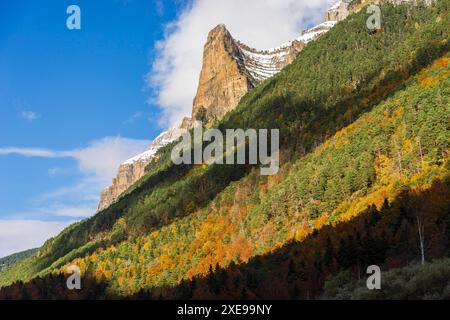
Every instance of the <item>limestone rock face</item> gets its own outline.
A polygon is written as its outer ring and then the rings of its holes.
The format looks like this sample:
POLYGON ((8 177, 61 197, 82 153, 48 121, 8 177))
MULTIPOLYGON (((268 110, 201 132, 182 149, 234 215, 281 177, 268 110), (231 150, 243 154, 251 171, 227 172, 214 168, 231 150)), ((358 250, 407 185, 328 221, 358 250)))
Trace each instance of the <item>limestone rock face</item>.
POLYGON ((169 143, 174 141, 187 131, 187 128, 182 128, 183 124, 190 127, 190 119, 186 117, 180 127, 175 127, 163 132, 156 138, 151 143, 148 150, 128 160, 120 165, 117 176, 113 180, 111 185, 102 191, 98 207, 98 211, 105 209, 133 184, 145 175, 147 166, 154 158, 158 150, 169 143))
MULTIPOLYGON (((347 8, 347 12, 346 16, 358 12, 363 9, 364 9, 369 5, 381 5, 389 3, 395 5, 405 4, 408 3, 414 5, 421 5, 423 4, 427 5, 431 5, 435 0, 360 0, 352 2, 347 0, 346 2, 348 3, 347 8)), ((335 6, 339 4, 337 2, 337 4, 335 6)), ((344 1, 339 1, 342 2, 344 1)))
POLYGON ((191 118, 187 117, 184 117, 181 122, 180 128, 183 129, 187 130, 191 128, 192 127, 192 123, 193 123, 191 118))
POLYGON ((121 164, 118 171, 117 176, 113 180, 111 185, 102 191, 98 207, 98 212, 106 208, 124 192, 130 186, 145 174, 145 168, 148 163, 145 161, 138 161, 128 164, 121 164))
POLYGON ((340 21, 345 19, 349 14, 349 10, 348 5, 351 2, 347 0, 348 1, 339 1, 327 10, 325 17, 325 21, 340 21))
POLYGON ((222 23, 209 32, 204 49, 202 67, 197 92, 193 102, 192 118, 193 122, 199 120, 207 124, 222 117, 237 106, 242 97, 259 83, 273 76, 294 60, 298 54, 310 41, 314 40, 334 26, 335 21, 326 21, 313 28, 303 31, 297 39, 283 44, 279 47, 261 50, 254 49, 233 38, 230 33, 222 23))
POLYGON ((239 101, 253 86, 250 80, 250 76, 239 61, 242 57, 239 47, 223 24, 219 25, 209 32, 207 41, 204 47, 203 62, 197 92, 193 104, 192 117, 194 121, 197 120, 208 122, 214 119, 220 118, 235 107, 239 101))

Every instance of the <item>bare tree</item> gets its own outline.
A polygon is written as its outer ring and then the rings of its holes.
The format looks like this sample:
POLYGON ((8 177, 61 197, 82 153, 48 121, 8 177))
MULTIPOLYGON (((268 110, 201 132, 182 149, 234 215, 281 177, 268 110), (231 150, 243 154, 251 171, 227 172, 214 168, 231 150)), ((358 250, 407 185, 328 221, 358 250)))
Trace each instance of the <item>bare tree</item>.
POLYGON ((419 214, 416 214, 416 220, 419 238, 419 244, 421 255, 421 264, 424 265, 425 263, 425 258, 424 239, 424 224, 422 220, 419 216, 419 214))
POLYGON ((418 244, 421 257, 421 264, 424 265, 426 261, 425 258, 425 219, 422 212, 423 212, 422 207, 420 202, 421 201, 416 198, 412 198, 409 202, 409 203, 408 207, 414 212, 415 222, 417 228, 418 236, 418 244))

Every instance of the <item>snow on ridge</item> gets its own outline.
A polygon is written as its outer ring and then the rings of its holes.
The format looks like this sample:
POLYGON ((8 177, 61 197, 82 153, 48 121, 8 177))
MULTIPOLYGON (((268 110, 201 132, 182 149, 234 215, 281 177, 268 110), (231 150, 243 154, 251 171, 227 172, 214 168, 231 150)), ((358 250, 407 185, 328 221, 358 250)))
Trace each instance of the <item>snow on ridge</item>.
POLYGON ((329 29, 330 29, 336 25, 337 21, 325 21, 327 22, 323 22, 318 25, 306 30, 302 32, 301 36, 296 39, 299 41, 301 41, 305 43, 305 44, 313 40, 319 36, 320 35, 329 31, 329 29))
POLYGON ((187 130, 177 127, 173 127, 159 134, 151 143, 148 150, 144 151, 144 152, 133 157, 123 162, 123 165, 131 165, 136 162, 147 162, 152 159, 158 150, 162 147, 174 141, 183 135, 187 130))
MULTIPOLYGON (((269 48, 261 50, 251 48, 239 41, 235 40, 242 54, 242 57, 233 57, 242 63, 244 67, 256 81, 262 81, 271 77, 281 71, 293 47, 293 43, 297 41, 301 42, 305 45, 328 31, 336 25, 337 21, 325 21, 311 28, 304 30, 298 38, 284 43, 277 47, 269 48)), ((178 127, 173 127, 164 131, 154 139, 147 150, 125 161, 123 165, 129 165, 139 161, 146 162, 150 161, 155 155, 160 148, 174 141, 183 135, 188 130, 178 127)), ((338 9, 343 0, 339 0, 327 10, 331 11, 338 9)))
POLYGON ((243 62, 244 66, 250 74, 255 80, 260 81, 272 76, 278 72, 279 72, 281 68, 277 66, 280 62, 283 62, 287 59, 290 48, 289 46, 283 50, 279 50, 275 52, 258 51, 248 48, 242 45, 240 48, 243 55, 243 62))
POLYGON ((284 43, 277 47, 260 50, 251 48, 240 42, 236 41, 237 44, 242 53, 243 59, 242 63, 245 68, 256 81, 262 81, 274 75, 280 71, 289 57, 289 54, 292 53, 294 41, 302 42, 304 45, 317 38, 322 34, 330 30, 338 22, 334 21, 325 21, 309 29, 303 31, 299 37, 294 40, 284 43))
POLYGON ((137 162, 142 162, 152 158, 156 152, 157 150, 153 149, 155 148, 150 148, 150 149, 134 157, 129 159, 122 164, 125 165, 129 165, 133 164, 137 162))
POLYGON ((333 10, 337 10, 340 6, 342 2, 342 0, 340 0, 338 1, 328 9, 329 11, 333 10))

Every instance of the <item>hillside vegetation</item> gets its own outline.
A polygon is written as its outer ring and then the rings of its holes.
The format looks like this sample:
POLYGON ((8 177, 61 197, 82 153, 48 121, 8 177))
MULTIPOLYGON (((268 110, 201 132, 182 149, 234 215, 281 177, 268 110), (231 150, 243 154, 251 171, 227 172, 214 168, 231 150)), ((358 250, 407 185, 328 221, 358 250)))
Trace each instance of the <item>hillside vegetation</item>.
POLYGON ((6 256, 7 257, 0 258, 0 270, 6 269, 8 267, 18 262, 31 256, 37 252, 39 248, 33 248, 35 249, 30 249, 6 256))
MULTIPOLYGON (((331 31, 305 48, 294 62, 279 74, 261 84, 242 99, 239 107, 215 125, 219 128, 280 128, 281 168, 276 176, 260 176, 258 167, 245 165, 173 166, 169 160, 170 145, 161 150, 159 160, 149 165, 149 173, 109 208, 86 220, 71 226, 49 241, 33 256, 0 273, 0 286, 41 276, 27 285, 32 288, 43 284, 49 289, 68 264, 79 264, 84 275, 95 283, 81 294, 95 294, 130 296, 140 294, 154 297, 309 298, 321 296, 326 278, 343 269, 356 277, 369 264, 380 264, 386 269, 401 267, 420 259, 414 222, 419 219, 425 224, 427 237, 426 260, 449 255, 449 183, 450 111, 449 0, 438 0, 432 7, 383 5, 383 32, 369 33, 366 27, 367 14, 362 11, 337 24, 331 31)), ((5 295, 24 290, 21 283, 0 292, 5 295)))
POLYGON ((373 291, 368 290, 364 281, 355 281, 349 272, 343 272, 327 282, 325 286, 325 293, 324 298, 329 299, 356 299, 360 300, 391 299, 403 300, 408 299, 423 299, 432 300, 441 299, 450 300, 450 259, 443 260, 438 260, 423 266, 419 264, 388 271, 383 275, 384 288, 380 291, 377 290, 373 291))

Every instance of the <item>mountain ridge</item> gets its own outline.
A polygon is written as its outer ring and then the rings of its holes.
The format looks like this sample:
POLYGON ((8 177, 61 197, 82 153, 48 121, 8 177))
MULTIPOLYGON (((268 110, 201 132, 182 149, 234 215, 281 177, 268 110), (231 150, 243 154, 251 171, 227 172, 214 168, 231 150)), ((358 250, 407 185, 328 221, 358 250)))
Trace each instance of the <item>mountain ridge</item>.
POLYGON ((111 185, 103 189, 100 196, 97 212, 106 208, 120 197, 128 188, 145 175, 147 166, 152 160, 158 149, 177 139, 191 127, 194 121, 199 120, 206 124, 220 119, 237 106, 241 98, 260 83, 278 73, 293 61, 301 50, 310 42, 316 39, 328 31, 340 20, 345 19, 347 5, 342 2, 338 2, 328 10, 325 21, 316 26, 305 30, 295 39, 274 48, 260 50, 252 48, 233 38, 224 24, 219 24, 208 33, 207 40, 204 46, 203 61, 196 95, 193 102, 191 118, 184 117, 181 124, 162 132, 150 145, 148 150, 128 160, 119 166, 118 172, 111 185), (329 20, 331 12, 341 12, 333 15, 336 21, 329 20), (157 141, 161 136, 170 138, 157 141))
MULTIPOLYGON (((365 13, 356 14, 304 50, 291 65, 241 99, 240 105, 219 123, 218 128, 279 127, 282 133, 282 158, 284 163, 277 177, 259 177, 254 169, 241 166, 229 167, 176 167, 168 165, 162 153, 158 166, 154 166, 133 192, 97 215, 68 229, 44 246, 38 255, 22 263, 24 273, 15 276, 12 270, 2 274, 0 286, 14 279, 29 279, 37 274, 47 277, 50 272, 60 273, 70 263, 79 264, 85 273, 108 281, 108 290, 126 296, 145 288, 156 288, 201 276, 206 277, 218 262, 221 267, 242 263, 276 249, 293 236, 300 242, 309 231, 309 225, 329 223, 332 231, 334 219, 351 218, 372 203, 381 204, 407 184, 415 188, 427 185, 435 177, 449 172, 445 160, 449 149, 445 115, 448 111, 448 20, 442 19, 449 12, 448 1, 439 1, 433 9, 385 6, 385 33, 369 34, 365 28, 365 13)), ((304 270, 293 255, 291 279, 297 280, 304 270)), ((248 277, 250 291, 246 290, 244 295, 253 296, 255 279, 248 277)), ((349 255, 341 261, 356 268, 356 263, 349 255)), ((311 261, 304 261, 307 270, 317 270, 311 261)), ((299 284, 298 290, 306 293, 308 288, 299 284)), ((264 275, 264 265, 256 271, 264 275)), ((271 292, 267 286, 257 291, 271 292)), ((415 212, 404 209, 409 216, 415 212)))

